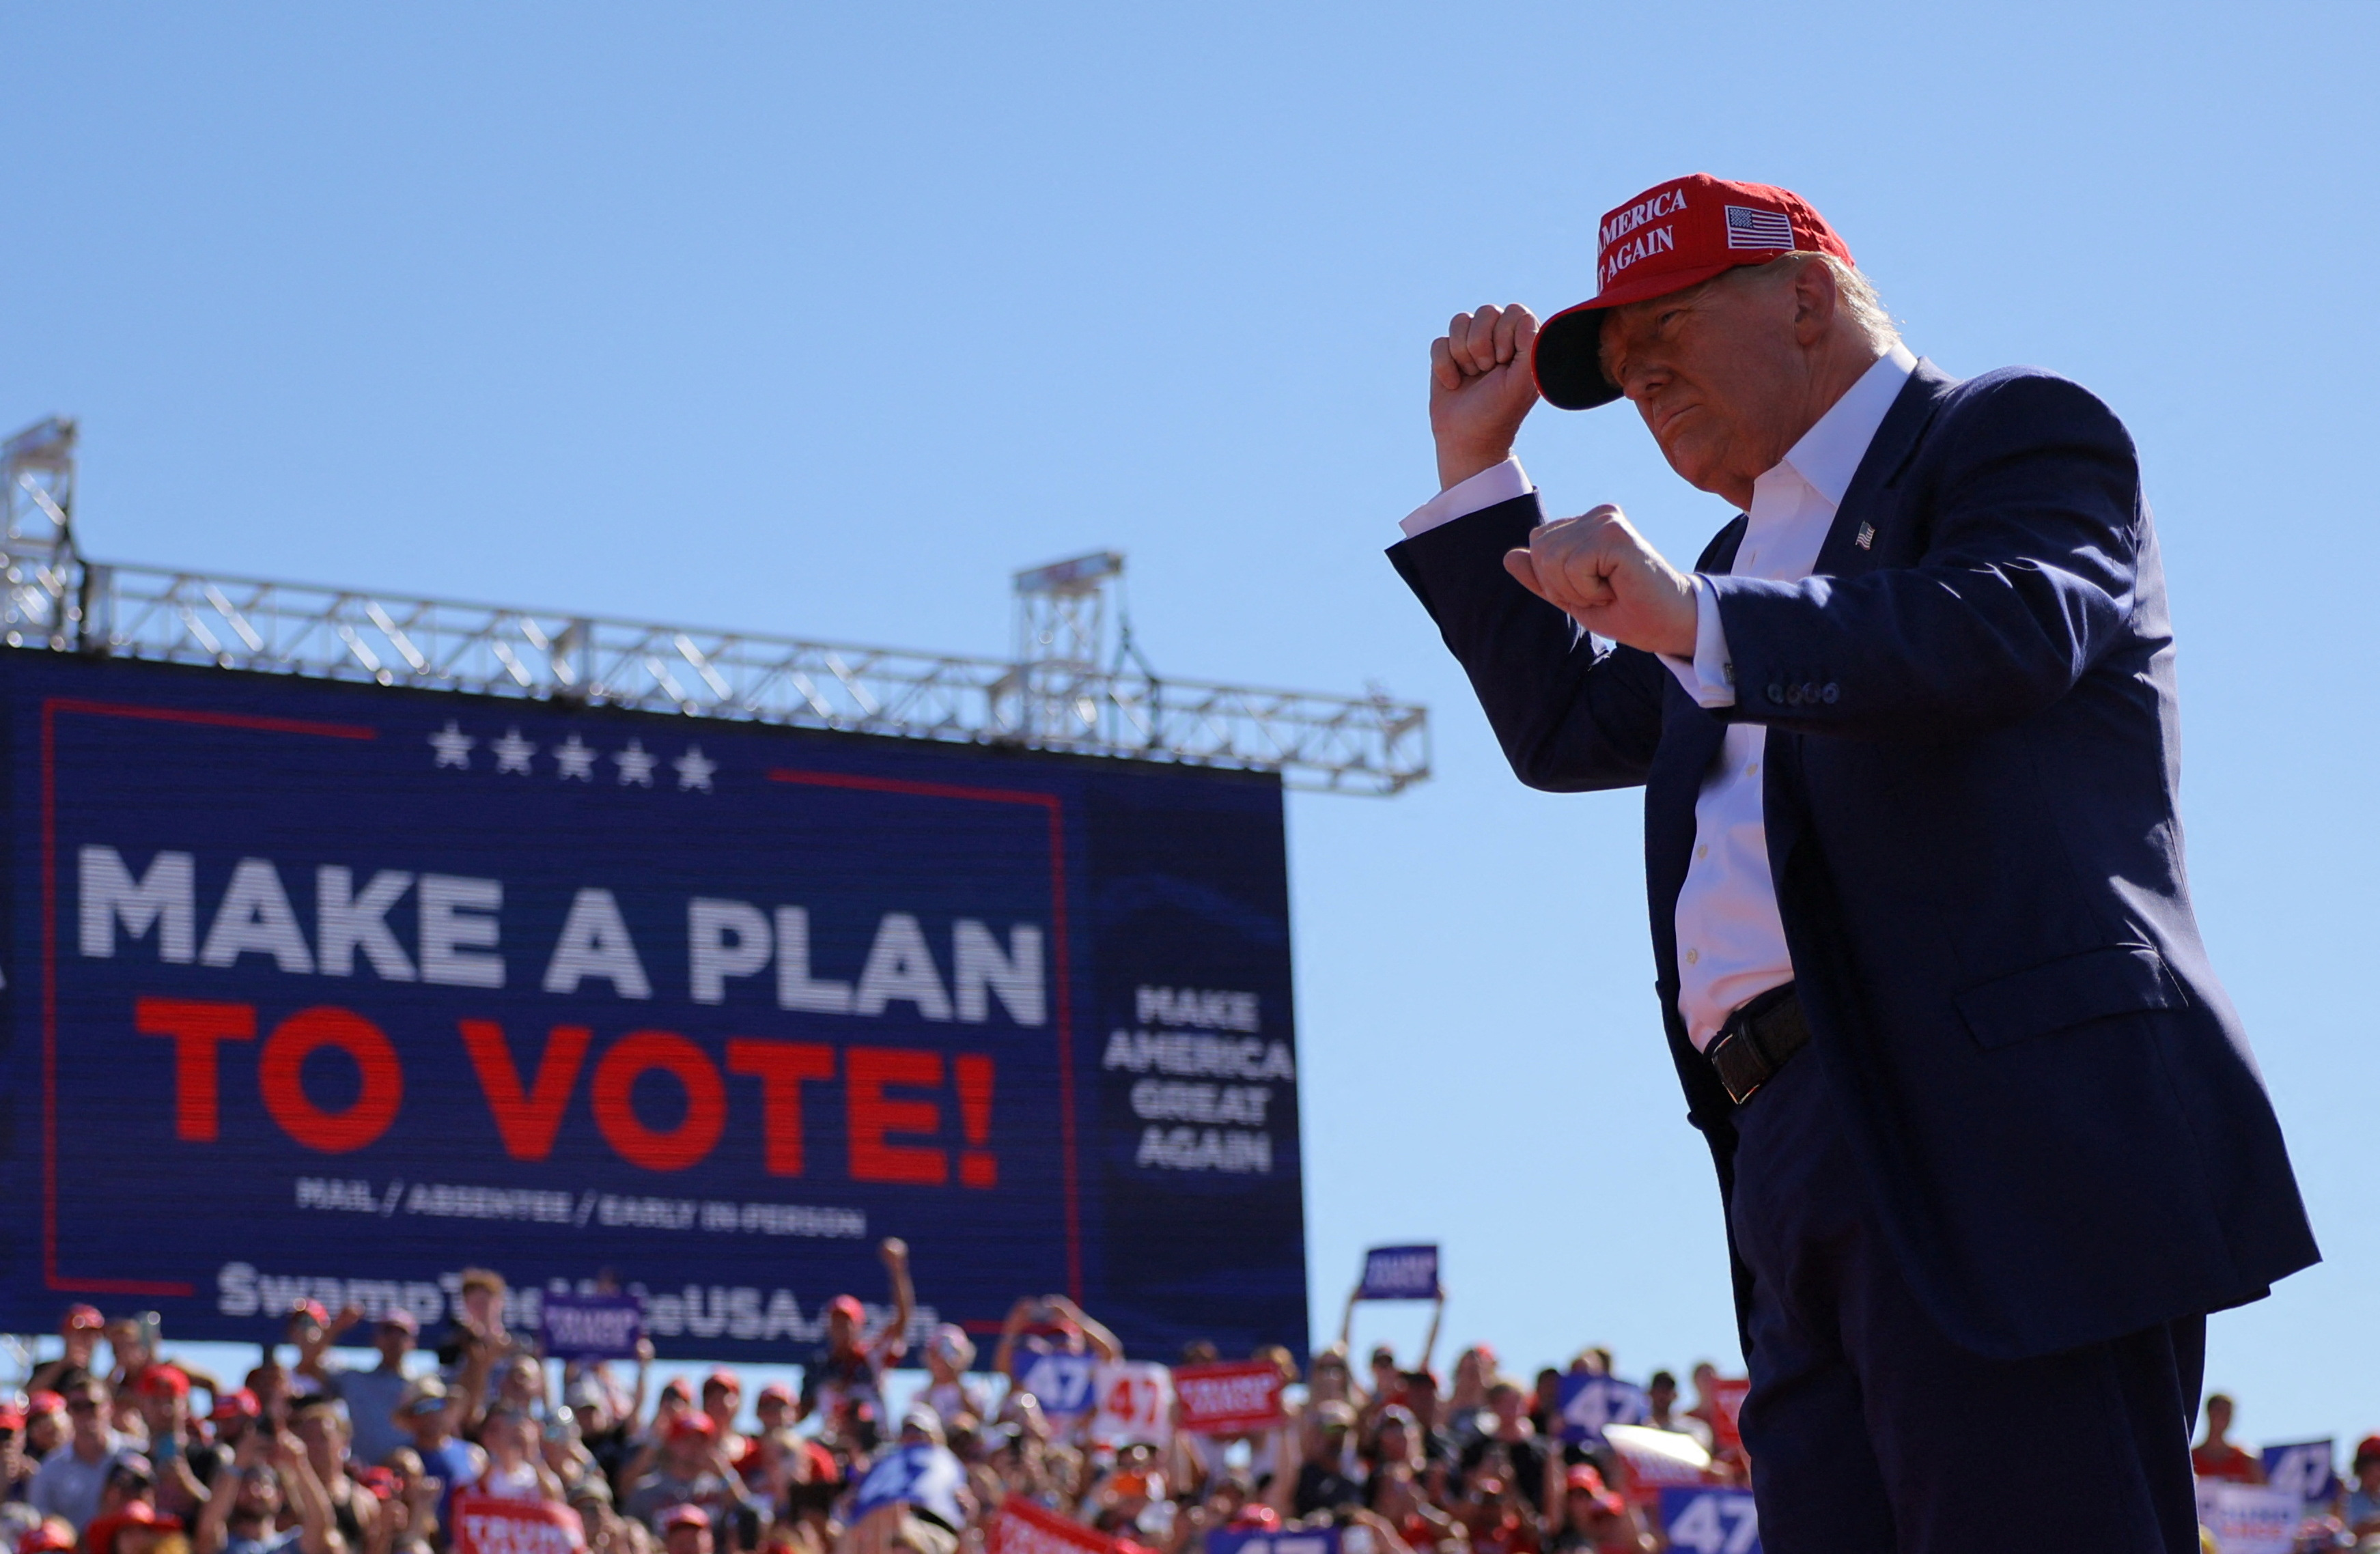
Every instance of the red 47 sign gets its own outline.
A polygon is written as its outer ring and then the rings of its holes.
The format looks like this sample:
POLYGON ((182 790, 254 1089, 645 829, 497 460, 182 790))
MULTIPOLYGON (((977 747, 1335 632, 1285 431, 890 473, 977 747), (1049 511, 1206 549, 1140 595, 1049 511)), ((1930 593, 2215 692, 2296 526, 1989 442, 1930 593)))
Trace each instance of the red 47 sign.
POLYGON ((1163 1446, 1171 1440, 1174 1392, 1169 1368, 1160 1364, 1138 1362, 1120 1362, 1099 1366, 1094 1378, 1096 1406, 1090 1427, 1093 1441, 1107 1446, 1144 1443, 1163 1446))

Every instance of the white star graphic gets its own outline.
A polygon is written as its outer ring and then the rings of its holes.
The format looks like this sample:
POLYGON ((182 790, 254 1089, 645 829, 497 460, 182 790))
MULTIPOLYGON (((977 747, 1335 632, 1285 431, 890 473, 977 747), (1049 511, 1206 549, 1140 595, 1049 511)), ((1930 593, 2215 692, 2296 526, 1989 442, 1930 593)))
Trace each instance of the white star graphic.
POLYGON ((563 744, 552 747, 552 752, 557 761, 557 778, 591 782, 593 766, 598 752, 585 745, 578 735, 573 732, 563 744))
POLYGON ((491 743, 491 747, 496 758, 496 770, 499 773, 511 772, 526 775, 531 774, 531 759, 539 748, 535 744, 521 738, 516 727, 508 727, 504 738, 491 743))
POLYGON ((638 784, 650 788, 652 784, 652 771, 658 759, 642 749, 640 740, 632 738, 625 748, 610 757, 619 767, 618 783, 622 785, 638 784))
POLYGON ((678 787, 680 791, 695 790, 712 792, 711 777, 718 768, 717 763, 704 757, 698 745, 690 745, 684 755, 670 762, 678 773, 678 787))
POLYGON ((428 741, 437 752, 434 766, 441 768, 451 766, 460 769, 468 769, 469 763, 468 753, 478 742, 474 737, 462 734, 454 720, 449 720, 443 729, 428 736, 428 741))

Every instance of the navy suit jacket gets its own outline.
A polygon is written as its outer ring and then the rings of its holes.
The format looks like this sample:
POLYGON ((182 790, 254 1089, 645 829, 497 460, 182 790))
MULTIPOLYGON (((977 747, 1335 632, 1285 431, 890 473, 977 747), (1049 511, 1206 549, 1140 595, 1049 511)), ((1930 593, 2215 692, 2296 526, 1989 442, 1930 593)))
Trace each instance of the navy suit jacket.
MULTIPOLYGON (((2023 368, 1958 382, 1921 361, 1871 442, 1807 580, 1710 577, 1733 664, 1737 704, 1706 710, 1655 656, 1623 647, 1603 651, 1507 576, 1500 559, 1541 519, 1534 495, 1496 505, 1398 544, 1389 553, 1467 672, 1513 769, 1529 786, 1562 792, 1645 785, 1646 874, 1661 1010, 1690 1110, 1731 1194, 1732 1103, 1684 1035, 1673 918, 1695 832, 1695 799, 1731 720, 1768 728, 1764 795, 1768 856, 1815 1061, 1836 1093, 1904 1277, 1950 1338, 1988 1356, 2043 1354, 2249 1301, 2318 1257, 2277 1125, 2240 1023, 2206 960, 2189 899, 2177 811, 2179 746, 2173 655, 2158 550, 2130 436, 2106 406, 2071 382, 2023 368)), ((1748 521, 1740 515, 1706 550, 1697 570, 1724 574, 1748 521)))

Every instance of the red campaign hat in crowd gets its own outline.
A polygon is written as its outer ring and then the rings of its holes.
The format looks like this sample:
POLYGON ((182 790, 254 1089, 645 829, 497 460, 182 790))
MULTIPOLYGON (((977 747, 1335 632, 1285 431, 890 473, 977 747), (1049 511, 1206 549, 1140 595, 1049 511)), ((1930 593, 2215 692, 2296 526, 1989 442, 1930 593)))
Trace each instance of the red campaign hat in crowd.
POLYGON ((689 1383, 683 1378, 674 1378, 662 1386, 661 1396, 664 1398, 674 1397, 682 1402, 690 1403, 693 1398, 693 1390, 689 1383))
POLYGON ((17 1554, 69 1554, 76 1545, 71 1532, 54 1520, 45 1520, 23 1534, 16 1546, 17 1554))
POLYGON ((660 1516, 660 1524, 664 1532, 685 1524, 707 1529, 710 1525, 710 1516, 703 1508, 688 1503, 683 1503, 665 1509, 660 1516))
POLYGON ((85 1531, 84 1548, 92 1554, 113 1554, 117 1535, 127 1526, 142 1526, 161 1532, 181 1532, 184 1524, 178 1518, 159 1513, 153 1506, 145 1501, 132 1500, 117 1512, 92 1520, 85 1531))
POLYGON ((97 1308, 86 1303, 70 1305, 61 1321, 61 1333, 69 1333, 79 1330, 103 1331, 104 1328, 103 1317, 97 1308))
POLYGON ((681 1416, 673 1422, 669 1430, 669 1439, 675 1440, 692 1438, 707 1441, 716 1438, 718 1431, 716 1424, 705 1414, 690 1413, 681 1416))
POLYGON ((1571 1492, 1587 1494, 1598 1508, 1614 1516, 1624 1514, 1626 1508, 1625 1500, 1608 1487, 1600 1474, 1592 1464, 1572 1465, 1567 1474, 1567 1487, 1571 1492))
POLYGON ((95 1519, 86 1530, 86 1543, 91 1548, 103 1550, 110 1547, 115 1534, 124 1526, 138 1525, 155 1528, 161 1531, 182 1531, 184 1525, 178 1518, 162 1513, 149 1501, 135 1499, 127 1502, 121 1510, 108 1516, 95 1519))
POLYGON ((795 1402, 795 1396, 791 1387, 782 1382, 771 1382, 762 1387, 756 1397, 756 1403, 773 1402, 790 1405, 795 1402))
POLYGON ((733 1372, 723 1368, 713 1369, 704 1382, 704 1390, 718 1390, 734 1393, 740 1397, 742 1390, 741 1380, 733 1372))
POLYGON ((55 1390, 43 1390, 30 1393, 26 1402, 26 1411, 29 1415, 66 1412, 66 1404, 63 1395, 55 1390))
POLYGON ((261 1414, 261 1405, 253 1391, 245 1387, 222 1393, 216 1398, 211 1415, 213 1420, 221 1421, 237 1418, 255 1418, 261 1414))
POLYGON ((863 1304, 855 1296, 847 1294, 835 1296, 828 1305, 827 1310, 829 1314, 841 1314, 856 1324, 865 1321, 865 1309, 863 1304))
POLYGON ((327 1327, 329 1320, 329 1314, 325 1306, 318 1301, 309 1298, 294 1302, 287 1316, 293 1319, 302 1316, 318 1327, 327 1327))
POLYGON ((156 1365, 146 1368, 140 1380, 140 1390, 158 1396, 187 1397, 191 1390, 188 1376, 176 1366, 156 1365))
POLYGON ((2353 1461, 2359 1464, 2368 1459, 2380 1459, 2380 1433, 2367 1436, 2358 1442, 2353 1454, 2353 1461))
POLYGON ((1537 387, 1547 401, 1563 409, 1587 409, 1621 397, 1621 390, 1604 375, 1598 356, 1605 310, 1687 289, 1739 266, 1766 263, 1795 251, 1824 253, 1852 265, 1851 251, 1814 207, 1789 190, 1767 185, 1725 181, 1699 173, 1657 185, 1605 214, 1597 227, 1597 296, 1549 318, 1537 334, 1532 364, 1537 387))
POLYGON ((23 1428, 26 1422, 26 1413, 11 1400, 10 1402, 0 1402, 0 1430, 16 1430, 23 1428))

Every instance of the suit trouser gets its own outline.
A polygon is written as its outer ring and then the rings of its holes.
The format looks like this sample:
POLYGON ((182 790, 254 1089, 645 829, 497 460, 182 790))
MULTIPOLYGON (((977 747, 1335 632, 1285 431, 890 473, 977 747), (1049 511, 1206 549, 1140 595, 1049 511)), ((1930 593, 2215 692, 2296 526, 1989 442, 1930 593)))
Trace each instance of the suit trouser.
POLYGON ((2199 1548, 2188 1445, 2203 1372, 2204 1317, 2190 1318, 2062 1354, 2017 1361, 1987 1359, 1952 1342, 1917 1304, 1882 1238, 1863 1172, 1847 1141, 1815 1053, 1803 1052, 1742 1108, 1730 1218, 1739 1255, 1754 1274, 1748 1323, 1750 1390, 1742 1418, 1767 1554, 1999 1554, 2015 1548, 2039 1554, 2195 1554, 2199 1548))

